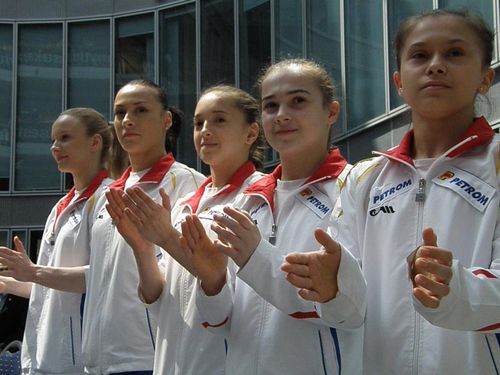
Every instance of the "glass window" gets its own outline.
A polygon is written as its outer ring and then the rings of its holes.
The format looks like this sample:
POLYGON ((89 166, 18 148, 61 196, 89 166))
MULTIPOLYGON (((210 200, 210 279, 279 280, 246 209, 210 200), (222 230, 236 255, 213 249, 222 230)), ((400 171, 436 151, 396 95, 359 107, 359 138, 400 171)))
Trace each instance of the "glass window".
POLYGON ((302 1, 298 0, 276 0, 275 3, 276 25, 276 35, 275 39, 276 47, 276 56, 278 60, 285 58, 296 57, 303 57, 302 46, 302 1))
POLYGON ((388 5, 388 15, 389 49, 389 77, 390 99, 390 103, 391 109, 398 107, 404 103, 404 101, 398 94, 393 82, 392 75, 397 69, 396 57, 393 45, 395 35, 399 28, 400 23, 405 19, 413 15, 426 11, 432 10, 432 0, 418 1, 418 2, 411 0, 389 0, 388 5))
POLYGON ((490 0, 477 0, 473 1, 467 0, 439 0, 439 8, 467 9, 480 14, 493 29, 494 25, 494 15, 493 2, 490 0))
POLYGON ((354 128, 369 120, 385 113, 385 94, 385 83, 384 60, 382 0, 375 0, 369 2, 353 1, 345 2, 346 63, 346 96, 347 124, 348 128, 354 128))
POLYGON ((240 87, 251 93, 260 72, 271 60, 271 36, 270 25, 271 19, 270 10, 270 2, 267 0, 240 0, 239 7, 240 12, 239 17, 239 38, 240 83, 240 87))
POLYGON ((116 42, 115 65, 116 72, 115 83, 115 92, 130 80, 137 79, 143 79, 154 80, 154 22, 153 13, 144 15, 117 19, 116 24, 116 42))
POLYGON ((43 230, 41 229, 30 229, 29 232, 29 247, 27 247, 29 254, 30 258, 35 261, 38 257, 38 255, 42 239, 43 234, 43 230))
POLYGON ((196 101, 197 82, 196 77, 196 21, 195 4, 189 4, 184 6, 168 9, 160 13, 160 84, 166 91, 169 103, 178 107, 185 112, 185 124, 182 129, 177 146, 177 153, 176 158, 180 161, 194 167, 197 163, 196 152, 194 148, 192 130, 192 118, 196 101))
MULTIPOLYGON (((338 1, 320 0, 308 0, 306 9, 307 25, 307 57, 312 59, 323 65, 333 79, 336 88, 337 98, 340 102, 342 107, 344 101, 341 95, 342 70, 340 24, 340 10, 338 1)), ((337 133, 342 130, 344 111, 341 107, 340 116, 333 128, 332 134, 337 133)))
POLYGON ((205 0, 201 2, 201 85, 202 89, 206 88, 214 84, 221 83, 234 84, 234 76, 235 72, 234 61, 235 57, 234 48, 234 36, 235 32, 234 23, 234 8, 232 0, 205 0))
POLYGON ((11 135, 11 115, 12 103, 11 99, 12 95, 12 82, 13 36, 12 25, 0 25, 0 98, 3 98, 0 102, 0 191, 9 190, 10 173, 11 135))
POLYGON ((7 244, 8 238, 8 230, 0 230, 0 246, 8 246, 8 242, 7 244))
POLYGON ((38 25, 20 25, 18 36, 18 81, 16 123, 15 184, 14 188, 19 191, 34 190, 60 189, 60 175, 53 161, 49 150, 50 142, 51 124, 62 110, 62 24, 40 24, 38 25))
POLYGON ((96 22, 82 22, 69 24, 68 31, 68 62, 67 107, 90 107, 95 109, 108 118, 110 117, 110 44, 109 37, 110 39, 109 20, 96 22))

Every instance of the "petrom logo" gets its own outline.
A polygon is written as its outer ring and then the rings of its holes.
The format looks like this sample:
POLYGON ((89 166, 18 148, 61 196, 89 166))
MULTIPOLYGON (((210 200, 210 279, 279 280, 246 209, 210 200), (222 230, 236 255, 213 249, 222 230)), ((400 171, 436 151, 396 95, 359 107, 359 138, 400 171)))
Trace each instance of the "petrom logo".
POLYGON ((389 214, 395 213, 395 211, 393 207, 391 206, 381 206, 370 210, 369 212, 370 216, 374 217, 380 213, 389 214))
POLYGON ((312 194, 312 190, 308 188, 306 188, 299 193, 302 197, 306 197, 311 195, 312 194))
POLYGON ((455 176, 455 173, 454 173, 450 171, 447 171, 445 172, 439 176, 438 175, 438 179, 443 180, 447 180, 455 176))

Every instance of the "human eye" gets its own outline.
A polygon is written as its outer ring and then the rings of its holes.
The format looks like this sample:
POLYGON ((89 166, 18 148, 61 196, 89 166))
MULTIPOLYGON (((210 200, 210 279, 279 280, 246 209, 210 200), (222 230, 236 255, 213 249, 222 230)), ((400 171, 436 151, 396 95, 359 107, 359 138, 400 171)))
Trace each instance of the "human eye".
POLYGON ((137 106, 136 112, 139 113, 144 113, 148 112, 148 109, 147 108, 143 106, 139 106, 138 108, 137 106))
POLYGON ((195 129, 199 129, 203 127, 203 121, 200 119, 194 119, 193 122, 193 126, 195 129))
POLYGON ((120 109, 119 110, 115 110, 114 114, 115 118, 119 120, 123 119, 125 115, 125 111, 120 109))
POLYGON ((415 51, 410 54, 410 58, 416 60, 421 60, 425 58, 426 57, 426 53, 422 51, 415 51))
POLYGON ((270 112, 276 109, 277 107, 277 103, 272 101, 267 101, 262 104, 262 107, 264 111, 270 112))
POLYGON ((464 55, 464 51, 462 49, 458 48, 453 48, 448 51, 448 56, 453 57, 459 57, 464 55))
POLYGON ((220 117, 216 117, 215 120, 216 123, 225 123, 226 121, 226 119, 222 116, 218 116, 220 117))
POLYGON ((306 101, 306 99, 302 96, 296 96, 292 98, 292 102, 294 105, 298 105, 306 101))

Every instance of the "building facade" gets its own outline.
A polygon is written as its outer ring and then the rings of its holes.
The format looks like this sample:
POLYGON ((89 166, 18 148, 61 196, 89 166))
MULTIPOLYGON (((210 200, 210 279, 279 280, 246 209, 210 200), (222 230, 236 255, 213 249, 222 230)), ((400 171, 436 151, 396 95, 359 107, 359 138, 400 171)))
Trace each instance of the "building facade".
MULTIPOLYGON (((171 103, 185 111, 188 125, 198 96, 205 87, 217 83, 230 83, 250 91, 261 69, 269 63, 285 57, 306 57, 315 59, 324 65, 336 81, 342 116, 335 125, 333 139, 351 163, 370 155, 371 149, 386 149, 398 143, 409 127, 409 112, 392 85, 392 72, 396 69, 391 47, 392 37, 400 21, 410 15, 436 8, 469 8, 480 13, 497 32, 494 66, 500 76, 499 42, 500 12, 499 0, 139 0, 1 0, 0 5, 0 245, 10 244, 15 234, 23 238, 34 260, 46 216, 57 199, 66 192, 71 183, 69 177, 59 173, 49 151, 51 125, 60 112, 71 107, 91 106, 112 120, 112 100, 118 88, 131 79, 146 78, 160 83, 167 91, 171 103)), ((500 124, 500 86, 498 77, 487 99, 479 103, 478 112, 485 115, 496 129, 500 124)), ((186 125, 182 133, 177 157, 181 161, 202 170, 193 147, 191 126, 186 125)), ((270 169, 278 162, 277 155, 269 150, 266 165, 270 169)))

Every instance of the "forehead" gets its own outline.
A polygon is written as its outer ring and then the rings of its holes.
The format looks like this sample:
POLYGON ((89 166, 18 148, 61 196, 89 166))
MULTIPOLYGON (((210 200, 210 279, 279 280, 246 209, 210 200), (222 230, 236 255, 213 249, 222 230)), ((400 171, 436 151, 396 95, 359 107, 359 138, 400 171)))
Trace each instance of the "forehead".
POLYGON ((429 16, 418 21, 409 31, 405 43, 405 48, 409 48, 415 45, 438 43, 448 43, 448 44, 460 42, 465 43, 478 48, 479 43, 479 39, 474 30, 465 20, 458 16, 452 15, 442 15, 438 16, 429 16))
POLYGON ((270 96, 283 95, 303 90, 312 94, 321 93, 320 89, 314 78, 301 67, 288 67, 271 73, 262 81, 261 95, 263 99, 265 99, 270 96))
POLYGON ((141 85, 126 85, 118 91, 116 96, 114 104, 115 106, 131 104, 140 103, 153 103, 155 102, 160 103, 153 88, 141 85))
POLYGON ((52 126, 52 133, 55 133, 63 131, 77 131, 80 129, 84 130, 82 125, 81 127, 81 123, 78 118, 68 115, 63 115, 59 117, 58 117, 52 126))
POLYGON ((197 106, 197 110, 202 108, 205 109, 213 110, 217 108, 221 108, 234 107, 233 100, 227 95, 221 92, 214 91, 203 95, 198 102, 197 106))

